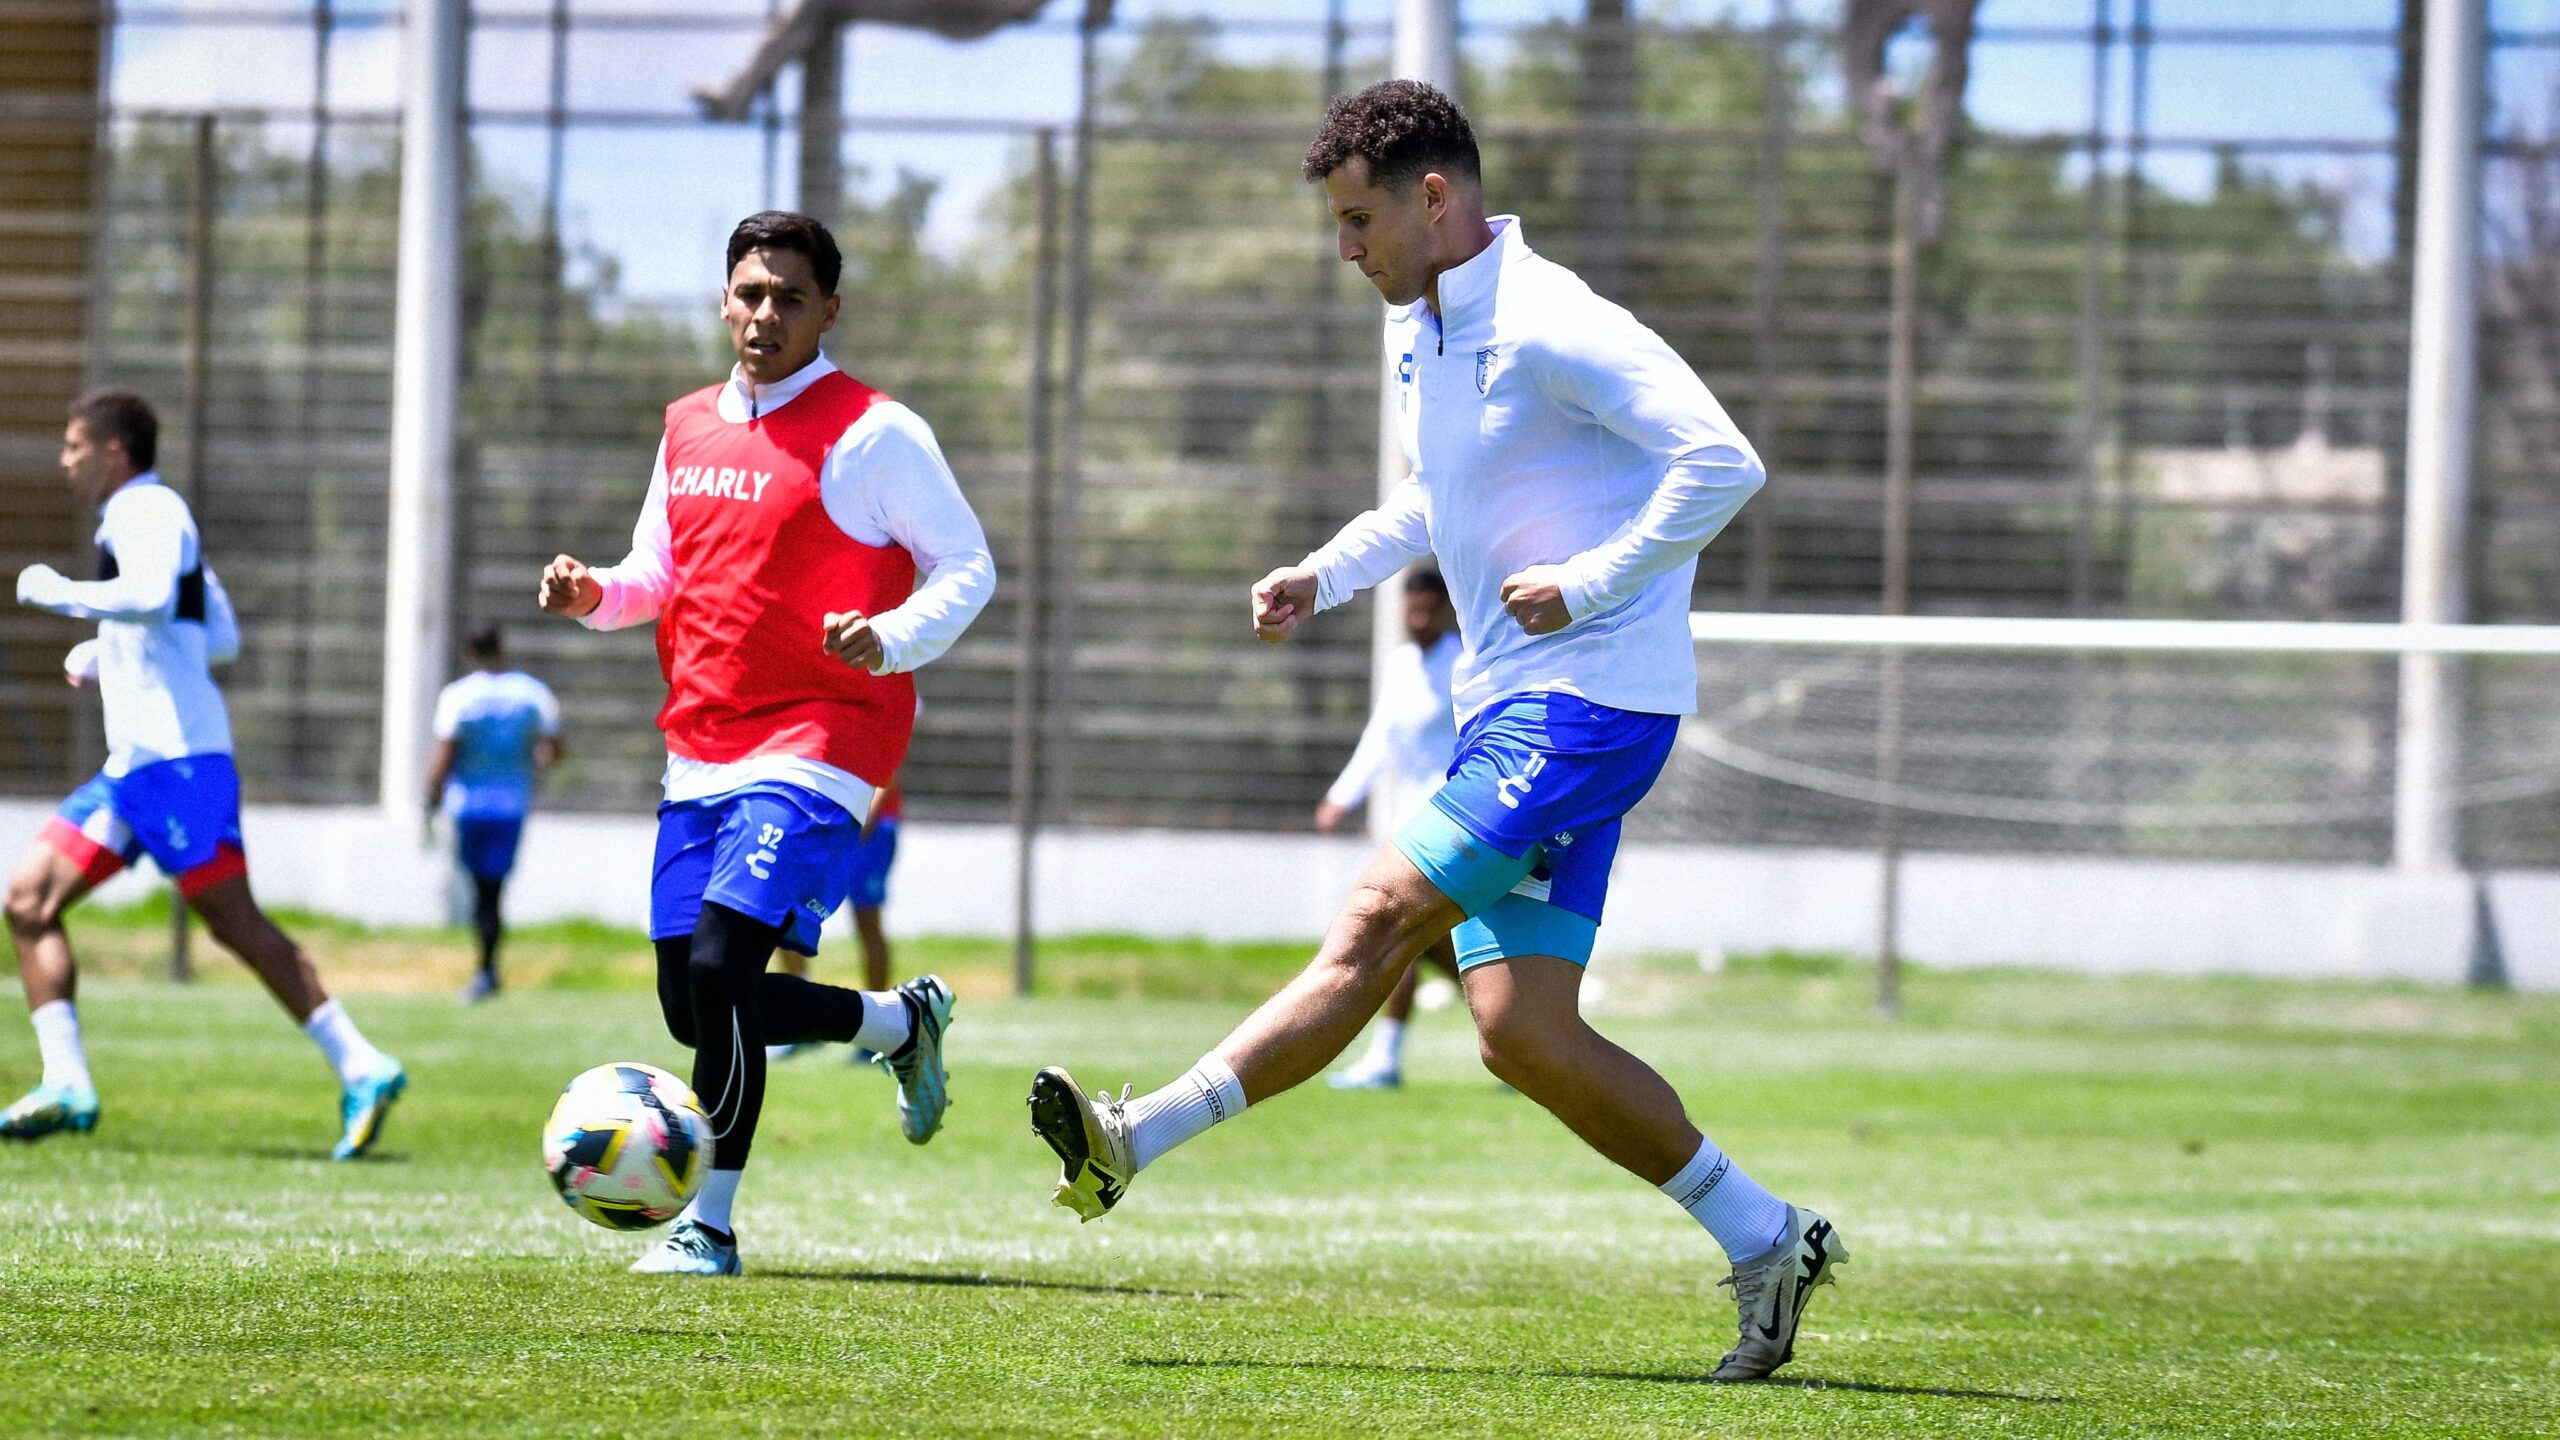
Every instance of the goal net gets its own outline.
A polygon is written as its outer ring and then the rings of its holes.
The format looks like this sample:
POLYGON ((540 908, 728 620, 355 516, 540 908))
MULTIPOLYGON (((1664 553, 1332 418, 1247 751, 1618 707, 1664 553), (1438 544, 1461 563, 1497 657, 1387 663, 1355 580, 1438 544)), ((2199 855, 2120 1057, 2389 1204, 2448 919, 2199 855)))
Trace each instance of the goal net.
MULTIPOLYGON (((1697 613, 1691 617, 1700 663, 1700 705, 1635 832, 1638 838, 1747 849, 1855 851, 1895 857, 2001 856, 2026 880, 2035 861, 2183 861, 2189 870, 2247 863, 2458 875, 2560 867, 2560 628, 1697 613)), ((1894 902, 1888 890, 1881 949, 1890 954, 1894 902)))

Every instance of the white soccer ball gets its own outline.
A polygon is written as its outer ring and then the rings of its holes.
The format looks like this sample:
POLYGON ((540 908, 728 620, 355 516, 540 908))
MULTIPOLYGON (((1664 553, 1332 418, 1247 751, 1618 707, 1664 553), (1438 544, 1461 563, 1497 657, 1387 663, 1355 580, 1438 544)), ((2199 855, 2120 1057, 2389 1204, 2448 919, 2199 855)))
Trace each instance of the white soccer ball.
POLYGON ((571 1081, 557 1101, 543 1131, 543 1164, 562 1199, 581 1216, 608 1229, 627 1230, 652 1227, 676 1216, 696 1193, 712 1165, 714 1146, 709 1119, 686 1082, 663 1070, 633 1061, 591 1068, 571 1081))

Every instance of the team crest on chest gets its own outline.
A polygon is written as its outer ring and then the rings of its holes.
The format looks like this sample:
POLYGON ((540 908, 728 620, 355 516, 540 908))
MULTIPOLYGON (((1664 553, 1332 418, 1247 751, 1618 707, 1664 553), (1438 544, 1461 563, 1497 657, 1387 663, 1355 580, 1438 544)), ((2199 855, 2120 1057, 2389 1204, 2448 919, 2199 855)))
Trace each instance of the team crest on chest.
POLYGON ((1487 346, 1478 350, 1475 357, 1475 382, 1480 395, 1489 393, 1489 387, 1497 354, 1498 347, 1487 346))

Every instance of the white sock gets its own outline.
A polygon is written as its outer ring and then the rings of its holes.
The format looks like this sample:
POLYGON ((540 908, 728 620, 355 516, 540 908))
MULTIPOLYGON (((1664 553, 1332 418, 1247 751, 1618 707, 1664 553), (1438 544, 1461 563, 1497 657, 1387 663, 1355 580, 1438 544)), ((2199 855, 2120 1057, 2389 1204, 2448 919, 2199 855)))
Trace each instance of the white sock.
POLYGON ((1369 1068, 1400 1070, 1402 1047, 1406 1029, 1405 1022, 1382 1018, 1376 1022, 1365 1065, 1369 1068))
POLYGON ((739 1170, 714 1169, 708 1174, 701 1189, 682 1213, 684 1218, 689 1218, 720 1232, 734 1236, 731 1212, 743 1173, 739 1170))
POLYGON ((385 1058, 362 1034, 337 1000, 332 998, 313 1011, 303 1028, 319 1047, 342 1083, 349 1084, 374 1075, 384 1068, 385 1058))
POLYGON ((1214 1052, 1205 1056, 1175 1082, 1129 1102, 1126 1109, 1132 1124, 1132 1144, 1135 1164, 1140 1170, 1181 1144, 1207 1131, 1215 1124, 1244 1112, 1247 1102, 1241 1084, 1231 1068, 1214 1052))
POLYGON ((912 1012, 902 997, 894 991, 859 992, 864 1008, 863 1020, 852 1043, 881 1055, 891 1055, 906 1045, 913 1032, 912 1012))
POLYGON ((69 1000, 57 1000, 36 1008, 30 1016, 42 1059, 44 1085, 84 1090, 93 1088, 83 1049, 74 1005, 69 1000))
POLYGON ((1790 1207, 1735 1166, 1710 1139, 1703 1139, 1698 1153, 1678 1174, 1658 1187, 1707 1229, 1735 1263, 1761 1256, 1785 1239, 1790 1207))

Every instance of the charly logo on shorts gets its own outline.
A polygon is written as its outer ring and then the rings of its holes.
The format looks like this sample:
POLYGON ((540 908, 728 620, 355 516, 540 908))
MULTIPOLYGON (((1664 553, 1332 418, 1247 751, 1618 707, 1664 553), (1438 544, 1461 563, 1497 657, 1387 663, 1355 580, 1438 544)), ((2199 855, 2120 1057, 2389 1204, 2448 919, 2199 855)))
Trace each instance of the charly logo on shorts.
POLYGON ((1518 809, 1520 803, 1518 795, 1531 791, 1534 779, 1546 767, 1546 755, 1533 752, 1522 766, 1519 775, 1504 777, 1496 783, 1496 797, 1505 808, 1518 809))

